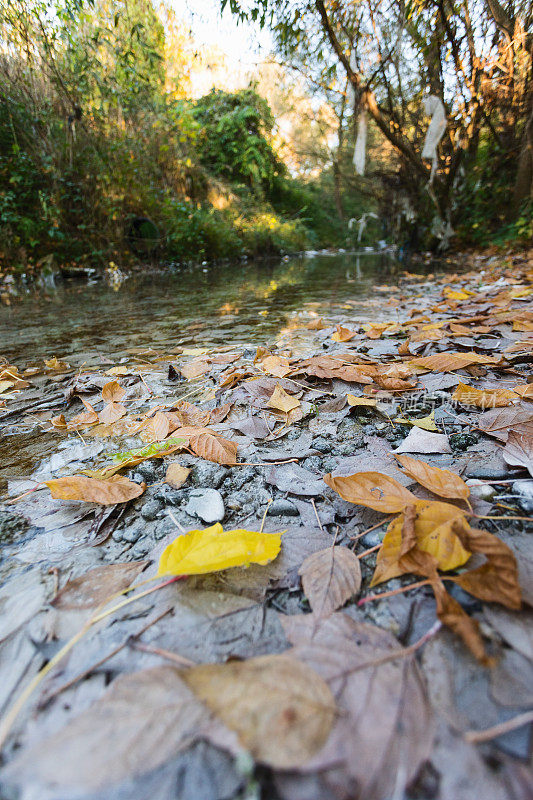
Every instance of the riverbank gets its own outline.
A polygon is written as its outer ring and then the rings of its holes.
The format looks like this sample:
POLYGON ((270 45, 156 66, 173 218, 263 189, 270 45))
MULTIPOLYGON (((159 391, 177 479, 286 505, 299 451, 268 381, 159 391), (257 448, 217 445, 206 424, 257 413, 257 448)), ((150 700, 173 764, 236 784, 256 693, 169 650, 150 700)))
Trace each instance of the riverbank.
POLYGON ((293 313, 264 345, 232 339, 229 327, 216 346, 200 331, 154 347, 143 340, 142 316, 136 345, 108 348, 100 330, 93 351, 52 353, 40 367, 26 359, 2 368, 2 455, 12 467, 0 512, 2 620, 1 701, 5 709, 111 595, 152 576, 164 548, 183 533, 221 523, 224 530, 283 531, 280 555, 269 564, 190 577, 140 598, 94 624, 38 686, 14 722, 5 750, 4 787, 19 787, 25 797, 135 800, 148 794, 163 797, 177 784, 182 798, 276 797, 285 800, 392 796, 476 799, 481 795, 511 799, 529 752, 529 725, 514 722, 530 706, 527 681, 532 669, 526 634, 533 602, 533 565, 527 532, 533 507, 531 450, 532 396, 528 381, 532 339, 531 252, 499 260, 479 259, 462 275, 425 276, 405 274, 395 283, 377 284, 363 301, 349 297, 350 283, 330 300, 327 315, 308 304, 293 313), (322 680, 319 710, 296 682, 285 692, 281 656, 291 659, 292 676, 305 668, 322 680), (205 663, 223 665, 197 683, 187 677, 205 663), (268 690, 245 674, 256 665, 266 670, 268 690), (318 715, 324 736, 303 736, 318 715), (237 718, 209 692, 234 700, 237 718), (30 442, 29 457, 16 466, 18 448, 30 442), (126 718, 119 698, 129 698, 126 718), (232 677, 235 664, 246 670, 232 677))

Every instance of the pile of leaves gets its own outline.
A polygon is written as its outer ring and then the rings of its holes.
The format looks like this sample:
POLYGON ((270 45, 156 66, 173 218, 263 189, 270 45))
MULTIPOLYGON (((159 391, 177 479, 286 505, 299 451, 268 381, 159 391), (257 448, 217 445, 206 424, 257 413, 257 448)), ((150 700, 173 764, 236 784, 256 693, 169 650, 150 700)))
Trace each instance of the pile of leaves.
POLYGON ((524 528, 533 503, 533 393, 528 371, 533 352, 532 259, 526 258, 485 271, 425 280, 406 274, 399 288, 379 287, 394 320, 360 324, 353 316, 329 320, 304 311, 277 342, 248 356, 244 348, 137 350, 107 369, 71 367, 55 357, 40 365, 2 367, 0 387, 6 424, 36 424, 47 434, 81 444, 93 463, 66 459, 54 475, 38 469, 27 483, 11 484, 7 507, 46 531, 48 522, 82 525, 81 562, 64 576, 61 560, 41 559, 49 574, 30 571, 0 586, 5 619, 0 628, 0 651, 11 667, 4 675, 6 715, 0 733, 5 749, 4 785, 52 798, 135 798, 142 795, 195 797, 207 781, 207 798, 255 797, 382 800, 394 796, 527 798, 523 759, 529 757, 527 727, 532 721, 530 608, 533 603, 533 559, 524 544, 524 528), (176 528, 139 561, 125 548, 121 561, 84 568, 89 553, 109 546, 112 530, 155 490, 134 470, 152 459, 164 463, 164 485, 175 499, 191 485, 191 466, 205 460, 231 473, 250 468, 271 488, 262 517, 240 519, 239 510, 223 512, 237 524, 183 529, 170 508, 176 528), (331 470, 312 471, 313 458, 327 464, 327 449, 342 425, 357 429, 331 470), (275 497, 291 502, 303 524, 286 515, 274 526, 268 511, 275 497), (43 391, 45 384, 58 390, 48 401, 25 400, 26 393, 43 391), (488 754, 500 770, 492 772, 476 743, 494 741, 488 754), (506 785, 525 785, 524 794, 507 794, 506 785), (367 536, 386 527, 386 532, 370 547, 367 536))

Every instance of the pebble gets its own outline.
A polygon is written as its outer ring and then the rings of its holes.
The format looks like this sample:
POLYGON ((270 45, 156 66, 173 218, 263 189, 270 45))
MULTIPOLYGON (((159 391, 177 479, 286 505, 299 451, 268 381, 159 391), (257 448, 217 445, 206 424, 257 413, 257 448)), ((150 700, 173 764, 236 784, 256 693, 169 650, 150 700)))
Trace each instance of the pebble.
POLYGON ((268 514, 271 516, 298 516, 299 514, 298 510, 294 504, 290 501, 285 499, 279 499, 272 502, 268 509, 268 514))
POLYGON ((214 523, 222 520, 225 512, 223 499, 220 493, 215 489, 207 488, 195 489, 190 493, 188 502, 184 509, 187 514, 197 517, 207 523, 214 523))
POLYGON ((189 492, 189 489, 174 489, 168 485, 163 485, 157 489, 154 495, 154 499, 161 501, 166 505, 178 505, 185 499, 189 492))
POLYGON ((479 499, 487 501, 491 501, 496 493, 496 488, 477 479, 467 479, 465 482, 469 488, 471 495, 479 499))
POLYGON ((218 464, 203 461, 196 464, 193 469, 190 477, 193 485, 199 487, 209 487, 218 489, 228 474, 228 469, 218 464))
POLYGON ((161 510, 163 505, 160 500, 156 499, 152 499, 145 503, 141 509, 141 515, 145 520, 150 521, 155 520, 158 514, 161 510))
POLYGON ((122 530, 122 540, 129 543, 133 543, 137 542, 142 535, 145 529, 145 525, 139 522, 135 522, 122 530))
POLYGON ((515 481, 512 485, 512 493, 517 496, 518 502, 521 508, 527 513, 533 513, 533 480, 523 479, 515 481))
POLYGON ((382 539, 378 531, 371 531, 361 538, 361 542, 366 548, 370 548, 376 546, 381 543, 382 539))
POLYGON ((156 465, 150 460, 148 460, 136 466, 136 474, 142 476, 144 481, 152 481, 158 479, 157 469, 156 465))
POLYGON ((324 439, 323 437, 318 437, 313 439, 311 444, 311 448, 325 454, 331 452, 332 448, 332 444, 324 439))

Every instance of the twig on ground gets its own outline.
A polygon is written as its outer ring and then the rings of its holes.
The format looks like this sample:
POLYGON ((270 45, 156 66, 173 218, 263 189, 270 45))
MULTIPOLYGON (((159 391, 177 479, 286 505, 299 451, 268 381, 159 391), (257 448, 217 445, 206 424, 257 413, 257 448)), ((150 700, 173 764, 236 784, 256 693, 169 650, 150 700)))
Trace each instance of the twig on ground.
POLYGON ((324 530, 317 511, 314 499, 312 497, 310 501, 313 507, 314 512, 319 526, 322 531, 324 530))
POLYGON ((477 744, 489 741, 502 735, 532 722, 533 722, 533 710, 530 710, 510 719, 484 730, 471 730, 464 733, 463 737, 468 743, 477 744))

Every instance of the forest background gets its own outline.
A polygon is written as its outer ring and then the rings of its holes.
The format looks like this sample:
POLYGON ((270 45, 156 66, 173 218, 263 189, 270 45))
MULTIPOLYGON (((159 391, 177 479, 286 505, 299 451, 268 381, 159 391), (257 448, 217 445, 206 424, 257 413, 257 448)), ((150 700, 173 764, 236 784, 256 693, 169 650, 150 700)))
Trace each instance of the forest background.
POLYGON ((367 213, 368 224, 359 244, 385 242, 414 249, 517 244, 533 238, 533 9, 527 0, 397 0, 254 0, 222 2, 238 21, 270 31, 273 52, 259 62, 237 90, 225 83, 223 57, 217 49, 199 46, 188 23, 174 8, 147 0, 0 0, 0 266, 25 271, 58 265, 105 266, 112 262, 125 266, 148 258, 177 263, 356 245, 359 226, 349 222, 367 213), (424 100, 430 93, 442 100, 448 120, 432 178, 430 161, 420 156, 430 119, 424 112, 424 100), (362 113, 369 119, 364 176, 357 173, 352 157, 362 113), (197 76, 213 75, 211 90, 199 94, 197 76))

